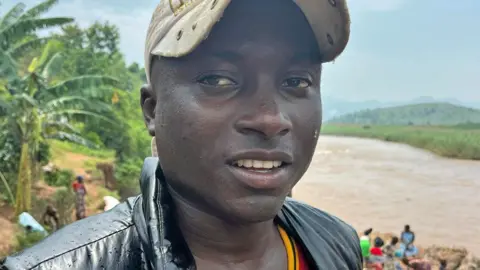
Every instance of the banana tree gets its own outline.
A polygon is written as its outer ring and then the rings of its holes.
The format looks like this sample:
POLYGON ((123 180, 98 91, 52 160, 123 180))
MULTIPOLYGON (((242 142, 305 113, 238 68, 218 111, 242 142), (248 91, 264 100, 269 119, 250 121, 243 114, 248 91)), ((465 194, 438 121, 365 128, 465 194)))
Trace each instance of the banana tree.
POLYGON ((16 61, 26 52, 40 48, 49 40, 49 37, 39 38, 34 35, 37 30, 60 26, 73 22, 73 18, 63 17, 56 17, 44 18, 40 17, 54 6, 59 0, 47 0, 25 11, 26 6, 22 3, 18 3, 5 14, 0 17, 0 78, 8 78, 17 74, 16 65, 16 61))
POLYGON ((15 203, 17 214, 30 209, 31 203, 32 168, 35 162, 34 155, 38 150, 40 143, 50 139, 57 139, 66 140, 81 144, 88 145, 88 141, 81 137, 72 124, 76 116, 94 117, 108 121, 112 121, 102 116, 101 112, 110 109, 109 105, 93 99, 89 94, 95 91, 91 89, 111 89, 119 84, 117 80, 110 77, 98 75, 91 75, 59 79, 55 75, 59 73, 64 59, 61 50, 61 43, 54 41, 50 41, 45 48, 41 56, 33 59, 30 64, 25 75, 21 78, 14 81, 9 87, 8 91, 4 91, 2 106, 4 125, 21 139, 21 150, 15 203))

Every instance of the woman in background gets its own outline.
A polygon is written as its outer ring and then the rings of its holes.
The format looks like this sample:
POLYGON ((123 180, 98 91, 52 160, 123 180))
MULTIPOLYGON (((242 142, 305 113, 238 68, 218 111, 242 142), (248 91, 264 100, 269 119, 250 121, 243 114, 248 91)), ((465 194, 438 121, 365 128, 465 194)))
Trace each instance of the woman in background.
POLYGON ((85 198, 85 196, 87 193, 82 176, 77 176, 76 180, 73 184, 72 186, 74 191, 76 195, 75 207, 76 211, 76 215, 77 221, 86 217, 85 198))

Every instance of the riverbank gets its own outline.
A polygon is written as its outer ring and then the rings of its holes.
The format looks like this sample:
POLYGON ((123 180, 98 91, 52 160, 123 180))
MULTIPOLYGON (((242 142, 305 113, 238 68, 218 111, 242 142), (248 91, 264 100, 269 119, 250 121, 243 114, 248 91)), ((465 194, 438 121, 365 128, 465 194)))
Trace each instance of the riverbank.
POLYGON ((437 127, 435 126, 380 126, 332 124, 325 124, 322 128, 322 135, 329 135, 356 137, 370 138, 393 142, 404 143, 419 148, 425 149, 438 155, 450 158, 476 160, 480 160, 480 124, 452 126, 437 127))

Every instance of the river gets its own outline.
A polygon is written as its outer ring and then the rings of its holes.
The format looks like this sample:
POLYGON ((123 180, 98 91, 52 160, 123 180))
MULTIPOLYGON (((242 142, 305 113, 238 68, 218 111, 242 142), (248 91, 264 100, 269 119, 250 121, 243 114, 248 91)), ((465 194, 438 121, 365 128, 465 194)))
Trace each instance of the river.
POLYGON ((461 246, 480 256, 480 162, 474 161, 446 159, 406 145, 359 138, 321 136, 310 168, 294 189, 294 197, 337 216, 354 226, 359 232, 371 227, 376 231, 400 233, 405 224, 409 224, 416 235, 416 243, 425 246, 435 244, 449 246, 461 246))

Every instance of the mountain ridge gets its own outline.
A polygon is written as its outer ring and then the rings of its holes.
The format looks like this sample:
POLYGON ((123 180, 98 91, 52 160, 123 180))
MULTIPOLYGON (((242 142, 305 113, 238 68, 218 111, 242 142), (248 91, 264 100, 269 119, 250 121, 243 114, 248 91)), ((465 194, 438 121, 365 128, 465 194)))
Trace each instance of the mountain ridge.
POLYGON ((325 122, 335 117, 368 109, 384 108, 398 106, 419 104, 426 103, 448 103, 459 106, 477 109, 480 109, 480 102, 463 102, 453 98, 438 99, 428 96, 421 96, 408 101, 399 101, 401 102, 372 100, 358 101, 350 101, 335 97, 329 96, 328 95, 323 97, 323 117, 325 122))
POLYGON ((426 103, 412 104, 388 107, 372 109, 367 109, 334 117, 328 120, 327 123, 343 124, 394 125, 456 125, 470 123, 480 123, 480 109, 475 109, 444 102, 442 103, 439 102, 435 103, 426 103))

